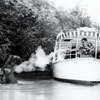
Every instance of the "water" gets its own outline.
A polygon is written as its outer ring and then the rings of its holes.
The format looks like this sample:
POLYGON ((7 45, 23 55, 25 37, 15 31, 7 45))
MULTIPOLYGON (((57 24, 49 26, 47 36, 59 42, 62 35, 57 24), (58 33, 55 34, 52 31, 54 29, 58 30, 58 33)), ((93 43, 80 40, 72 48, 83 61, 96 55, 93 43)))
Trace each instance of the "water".
POLYGON ((0 88, 0 100, 100 100, 100 86, 99 84, 95 86, 90 87, 88 86, 83 86, 77 85, 66 83, 56 81, 52 80, 39 80, 35 81, 19 81, 19 84, 11 85, 1 85, 0 88))

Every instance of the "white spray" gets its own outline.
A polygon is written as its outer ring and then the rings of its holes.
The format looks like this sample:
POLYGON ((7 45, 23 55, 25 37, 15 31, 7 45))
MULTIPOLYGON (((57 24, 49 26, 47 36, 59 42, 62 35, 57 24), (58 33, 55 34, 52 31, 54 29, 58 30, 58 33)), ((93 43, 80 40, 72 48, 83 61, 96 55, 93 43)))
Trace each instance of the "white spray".
POLYGON ((45 70, 45 67, 48 66, 46 65, 50 63, 53 55, 53 53, 52 53, 48 55, 46 55, 46 54, 42 48, 40 47, 42 46, 39 46, 36 51, 36 54, 32 53, 32 54, 29 60, 24 62, 17 66, 15 66, 15 72, 20 73, 24 71, 24 72, 28 72, 33 71, 37 68, 35 67, 39 67, 41 70, 45 70))

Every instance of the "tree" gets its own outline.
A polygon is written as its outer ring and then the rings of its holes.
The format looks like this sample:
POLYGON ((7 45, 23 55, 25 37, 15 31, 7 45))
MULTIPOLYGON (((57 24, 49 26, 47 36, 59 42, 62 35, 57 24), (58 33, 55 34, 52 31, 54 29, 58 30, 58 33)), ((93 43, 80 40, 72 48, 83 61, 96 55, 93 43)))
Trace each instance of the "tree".
POLYGON ((69 12, 69 13, 66 11, 56 11, 56 17, 59 21, 59 25, 61 26, 61 29, 66 31, 66 30, 79 28, 80 27, 86 27, 84 26, 90 27, 91 25, 91 21, 89 16, 86 16, 88 15, 84 12, 85 11, 77 7, 76 7, 69 12))
POLYGON ((56 34, 56 30, 58 23, 54 15, 54 11, 53 7, 50 6, 47 2, 43 1, 39 1, 33 0, 32 4, 32 8, 31 8, 26 5, 22 5, 25 3, 23 3, 24 1, 23 0, 19 2, 18 0, 2 0, 0 8, 0 23, 3 34, 11 41, 13 45, 11 47, 11 54, 13 54, 21 56, 23 60, 28 59, 33 51, 35 54, 35 51, 40 44, 46 52, 48 55, 52 50, 53 52, 54 43, 56 34))
MULTIPOLYGON (((13 0, 10 1, 10 0, 9 1, 1 0, 0 3, 1 1, 0 5, 1 3, 0 10, 0 32, 6 37, 7 37, 8 40, 11 41, 12 45, 13 43, 11 50, 13 51, 10 53, 22 56, 24 55, 20 55, 20 53, 22 46, 25 46, 25 44, 26 43, 22 42, 26 40, 24 39, 28 40, 24 37, 28 37, 26 33, 26 32, 29 33, 29 32, 34 30, 37 28, 35 27, 37 23, 37 16, 35 16, 31 9, 30 10, 27 6, 20 4, 16 1, 16 2, 13 0)), ((2 54, 4 54, 3 52, 2 54)))

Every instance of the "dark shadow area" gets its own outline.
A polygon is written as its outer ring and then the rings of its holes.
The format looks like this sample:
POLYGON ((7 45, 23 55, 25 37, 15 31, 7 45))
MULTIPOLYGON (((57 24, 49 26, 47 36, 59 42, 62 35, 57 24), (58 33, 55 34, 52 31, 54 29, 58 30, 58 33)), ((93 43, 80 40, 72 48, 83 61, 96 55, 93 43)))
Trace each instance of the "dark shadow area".
POLYGON ((45 80, 50 79, 52 79, 52 73, 48 71, 34 71, 30 72, 26 72, 18 73, 14 73, 16 78, 19 80, 30 80, 43 79, 47 79, 45 80))

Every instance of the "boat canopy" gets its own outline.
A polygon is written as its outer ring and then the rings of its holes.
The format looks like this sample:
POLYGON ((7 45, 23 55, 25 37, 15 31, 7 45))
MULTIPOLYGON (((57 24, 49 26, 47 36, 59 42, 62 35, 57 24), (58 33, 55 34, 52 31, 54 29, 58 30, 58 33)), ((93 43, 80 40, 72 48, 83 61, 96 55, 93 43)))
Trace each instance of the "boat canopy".
POLYGON ((54 52, 53 62, 61 61, 70 59, 83 58, 83 57, 87 58, 91 57, 90 58, 100 59, 100 31, 98 29, 86 27, 80 27, 82 28, 78 28, 75 30, 70 30, 66 32, 65 31, 61 31, 58 35, 56 40, 54 52))

